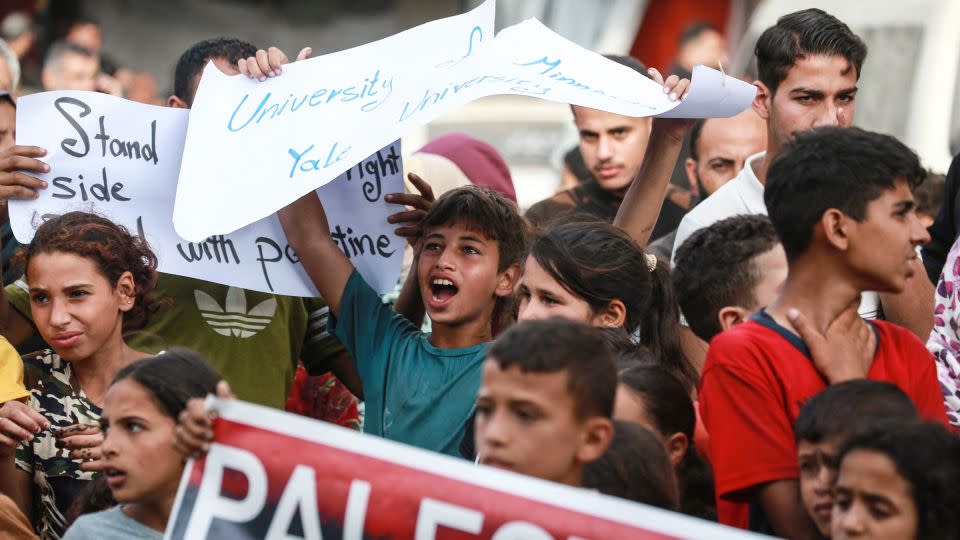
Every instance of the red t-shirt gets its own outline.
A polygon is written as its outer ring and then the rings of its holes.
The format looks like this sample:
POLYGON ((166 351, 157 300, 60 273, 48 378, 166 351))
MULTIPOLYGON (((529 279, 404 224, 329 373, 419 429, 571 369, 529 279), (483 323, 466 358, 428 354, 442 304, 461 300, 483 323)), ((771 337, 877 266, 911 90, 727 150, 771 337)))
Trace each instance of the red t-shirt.
MULTIPOLYGON (((797 452, 793 428, 800 409, 806 400, 827 387, 827 382, 815 368, 804 343, 762 311, 749 321, 721 333, 711 341, 699 389, 700 408, 710 439, 709 445, 717 496, 735 500, 737 493, 757 485, 777 480, 799 478, 797 452)), ((876 332, 878 348, 866 378, 894 383, 909 396, 923 418, 947 424, 945 409, 937 378, 935 361, 922 342, 908 330, 884 321, 871 321, 876 332)), ((736 525, 732 516, 717 515, 721 523, 736 525)))

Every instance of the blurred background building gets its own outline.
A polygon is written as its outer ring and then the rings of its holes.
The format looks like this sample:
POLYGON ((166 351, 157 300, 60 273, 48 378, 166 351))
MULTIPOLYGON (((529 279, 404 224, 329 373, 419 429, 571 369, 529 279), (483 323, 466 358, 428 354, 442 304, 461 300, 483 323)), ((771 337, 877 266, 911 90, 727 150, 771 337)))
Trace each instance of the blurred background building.
MULTIPOLYGON (((859 86, 857 124, 898 136, 919 153, 928 167, 944 173, 951 155, 960 151, 960 98, 957 77, 960 66, 960 34, 954 26, 960 18, 960 0, 848 0, 843 2, 782 0, 497 0, 497 29, 534 17, 570 40, 599 53, 629 54, 662 71, 684 72, 694 63, 724 66, 727 73, 751 79, 753 45, 760 32, 785 13, 808 7, 821 7, 849 24, 871 48, 859 86)), ((41 62, 50 43, 69 35, 100 51, 105 69, 118 80, 128 98, 163 104, 171 92, 173 68, 179 55, 194 42, 217 35, 233 35, 261 47, 276 45, 292 56, 303 46, 313 46, 315 56, 367 43, 433 19, 458 14, 479 5, 478 0, 140 0, 4 0, 0 5, 0 35, 20 58, 23 73, 19 94, 39 91, 41 62)), ((503 154, 513 173, 519 202, 525 207, 551 194, 559 184, 563 153, 577 142, 567 105, 515 96, 499 96, 480 100, 451 113, 404 137, 405 152, 412 152, 434 136, 453 131, 464 131, 493 144, 503 154)))

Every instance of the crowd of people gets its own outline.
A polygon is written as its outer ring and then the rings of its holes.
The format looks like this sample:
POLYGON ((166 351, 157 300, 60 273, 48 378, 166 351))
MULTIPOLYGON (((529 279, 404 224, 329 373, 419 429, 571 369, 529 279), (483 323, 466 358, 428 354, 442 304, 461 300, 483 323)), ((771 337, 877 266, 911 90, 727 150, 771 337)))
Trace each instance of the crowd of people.
MULTIPOLYGON (((571 105, 580 145, 568 154, 568 187, 521 213, 507 165, 493 146, 463 134, 444 135, 407 158, 407 191, 386 197, 404 209, 389 219, 408 243, 406 267, 394 294, 384 298, 368 285, 331 237, 323 203, 311 192, 279 211, 280 223, 321 298, 285 297, 157 272, 157 258, 143 237, 91 212, 72 212, 42 222, 29 246, 15 244, 6 215, 6 201, 36 197, 46 186, 46 149, 14 143, 18 58, 0 41, 0 169, 5 287, 0 298, 0 528, 12 538, 162 538, 187 458, 207 452, 215 433, 203 397, 213 393, 309 415, 416 447, 745 529, 788 538, 960 538, 960 307, 959 156, 938 184, 914 152, 893 137, 852 127, 866 45, 845 23, 816 8, 780 17, 756 42, 757 94, 751 108, 732 118, 699 120, 633 118, 571 105), (690 190, 670 186, 679 161, 690 190)), ((281 75, 288 56, 232 38, 213 38, 191 46, 177 61, 171 107, 191 108, 204 66, 210 60, 224 73, 262 80, 281 75)), ((97 51, 66 37, 47 52, 42 88, 111 91, 97 51)), ((645 68, 637 59, 608 56, 654 80, 673 101, 683 99, 690 80, 645 68)))

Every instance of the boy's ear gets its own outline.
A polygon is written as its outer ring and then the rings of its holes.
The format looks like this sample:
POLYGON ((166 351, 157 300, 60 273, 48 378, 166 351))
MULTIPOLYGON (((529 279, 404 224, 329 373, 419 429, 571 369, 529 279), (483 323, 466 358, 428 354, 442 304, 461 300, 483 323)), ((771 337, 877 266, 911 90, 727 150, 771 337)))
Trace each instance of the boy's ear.
MULTIPOLYGON (((823 235, 825 240, 832 246, 841 251, 847 250, 849 246, 849 237, 851 220, 840 210, 831 208, 826 210, 819 221, 819 228, 823 235)), ((816 229, 813 234, 817 234, 816 229)))
POLYGON ((678 432, 668 437, 664 442, 667 453, 674 468, 676 468, 682 460, 688 450, 690 441, 687 436, 683 433, 678 432))
POLYGON ((126 270, 120 277, 117 282, 115 289, 119 298, 119 308, 121 312, 126 312, 133 308, 136 295, 136 285, 132 273, 126 270))
POLYGON ((591 417, 584 422, 583 427, 583 433, 580 447, 577 452, 576 457, 581 464, 585 464, 600 458, 606 451, 610 445, 614 432, 614 427, 613 422, 610 418, 602 417, 591 417))
POLYGON ((730 328, 746 321, 749 317, 751 312, 740 306, 724 306, 717 314, 718 320, 722 332, 730 328))
POLYGON ((615 299, 604 309, 595 315, 593 319, 594 326, 609 328, 619 328, 625 325, 626 309, 625 305, 620 299, 615 299))
POLYGON ((182 99, 175 95, 171 95, 168 99, 168 106, 172 108, 177 108, 188 109, 190 108, 182 99))
POLYGON ((521 276, 521 269, 518 263, 511 265, 498 275, 498 280, 497 287, 494 294, 499 297, 506 297, 513 294, 521 276))
POLYGON ((772 93, 766 85, 758 80, 752 84, 758 89, 754 99, 752 107, 763 120, 769 120, 772 107, 772 93))

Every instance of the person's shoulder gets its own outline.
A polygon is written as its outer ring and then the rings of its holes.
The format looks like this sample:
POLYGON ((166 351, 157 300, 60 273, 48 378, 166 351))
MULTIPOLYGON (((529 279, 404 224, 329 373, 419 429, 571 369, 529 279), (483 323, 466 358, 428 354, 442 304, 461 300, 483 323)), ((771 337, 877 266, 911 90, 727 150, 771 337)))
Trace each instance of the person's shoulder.
POLYGON ((874 325, 877 330, 878 338, 880 342, 879 347, 883 352, 906 354, 910 355, 917 354, 930 355, 925 343, 915 334, 911 331, 903 327, 891 322, 882 320, 873 320, 869 322, 874 325))
POLYGON ((779 343, 783 340, 777 333, 763 325, 751 320, 747 320, 718 334, 710 341, 707 359, 713 365, 723 364, 728 365, 743 365, 751 363, 750 358, 765 357, 778 354, 791 347, 786 343, 779 343))

